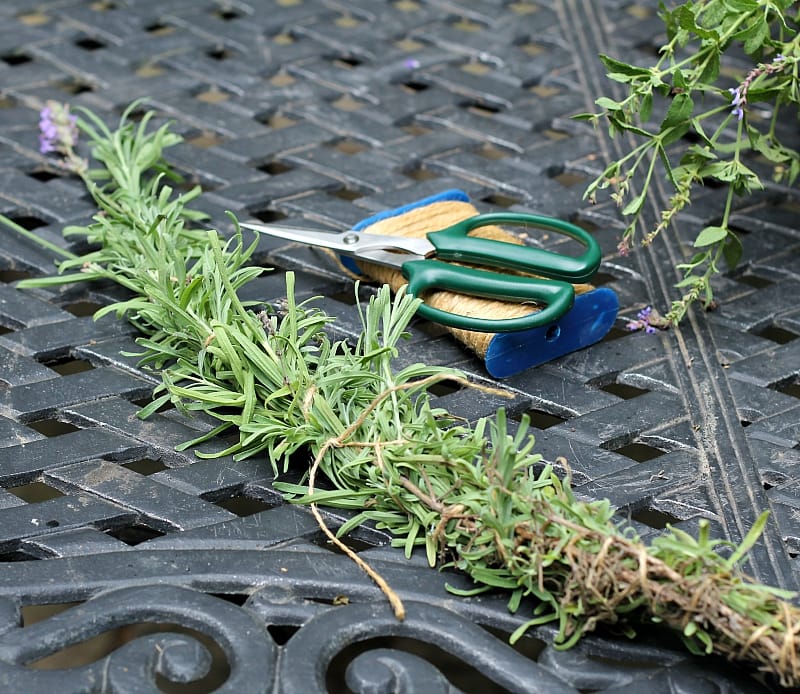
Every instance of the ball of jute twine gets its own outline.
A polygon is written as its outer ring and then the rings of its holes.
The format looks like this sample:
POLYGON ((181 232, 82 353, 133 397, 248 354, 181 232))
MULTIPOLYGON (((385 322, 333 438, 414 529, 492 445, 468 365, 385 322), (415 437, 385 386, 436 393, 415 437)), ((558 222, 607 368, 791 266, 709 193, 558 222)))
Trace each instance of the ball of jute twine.
MULTIPOLYGON (((479 213, 471 203, 460 201, 441 201, 410 210, 399 215, 379 220, 362 231, 370 233, 417 238, 424 238, 427 233, 443 229, 479 213)), ((423 297, 426 303, 435 308, 462 316, 499 319, 517 318, 539 310, 543 307, 533 302, 517 303, 473 296, 441 290, 432 290, 423 297)), ((407 282, 398 270, 358 260, 357 265, 366 276, 380 283, 388 284, 396 293, 407 282)), ((482 333, 448 327, 448 331, 483 359, 496 333, 482 333)), ((476 229, 471 235, 523 246, 522 240, 497 226, 487 226, 476 229)), ((575 284, 575 294, 582 294, 595 288, 589 284, 575 284)), ((522 275, 526 273, 503 269, 505 273, 522 275)))

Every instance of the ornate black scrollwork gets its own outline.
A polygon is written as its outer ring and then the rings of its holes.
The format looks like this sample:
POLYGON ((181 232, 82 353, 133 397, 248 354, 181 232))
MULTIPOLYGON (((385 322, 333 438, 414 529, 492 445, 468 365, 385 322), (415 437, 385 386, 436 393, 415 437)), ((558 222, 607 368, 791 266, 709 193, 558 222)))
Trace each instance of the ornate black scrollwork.
POLYGON ((69 670, 37 670, 25 665, 115 628, 136 623, 173 623, 206 634, 220 646, 229 664, 230 674, 219 692, 272 692, 277 665, 277 648, 265 629, 251 613, 221 599, 187 588, 154 585, 106 592, 80 605, 25 628, 13 628, 0 635, 0 692, 66 692, 105 691, 156 694, 161 691, 156 684, 157 674, 175 682, 190 682, 205 676, 211 659, 208 650, 197 640, 183 634, 169 633, 150 634, 133 640, 96 662, 69 670))
MULTIPOLYGON (((391 636, 411 638, 436 647, 459 658, 490 680, 512 692, 527 692, 538 691, 556 694, 577 692, 574 688, 533 661, 521 655, 506 644, 473 623, 446 609, 419 603, 406 603, 407 615, 403 622, 398 621, 384 601, 339 607, 325 611, 308 622, 289 641, 284 648, 279 676, 283 691, 290 694, 324 691, 326 670, 336 655, 349 645, 374 638, 391 636)), ((420 658, 407 658, 393 650, 389 656, 382 650, 377 657, 373 654, 361 656, 374 664, 384 658, 381 667, 392 670, 392 677, 383 672, 376 673, 371 683, 362 675, 364 663, 353 661, 348 679, 363 688, 355 691, 425 693, 432 691, 447 691, 440 675, 431 681, 433 667, 420 666, 420 658)))

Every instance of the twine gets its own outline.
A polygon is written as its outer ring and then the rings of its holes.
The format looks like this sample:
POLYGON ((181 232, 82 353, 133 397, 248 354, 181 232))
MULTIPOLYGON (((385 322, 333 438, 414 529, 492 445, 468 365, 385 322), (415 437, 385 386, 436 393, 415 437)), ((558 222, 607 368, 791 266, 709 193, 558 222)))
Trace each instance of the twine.
MULTIPOLYGON (((382 219, 366 228, 364 232, 397 236, 423 238, 428 233, 448 227, 467 218, 477 215, 478 211, 471 203, 460 201, 441 201, 410 210, 399 215, 382 219)), ((479 297, 440 290, 432 290, 423 297, 426 303, 435 308, 462 316, 501 319, 516 318, 541 310, 542 306, 533 302, 519 303, 479 297)), ((357 265, 366 276, 378 282, 388 284, 395 293, 407 283, 398 270, 358 260, 357 265)), ((457 328, 447 327, 448 331, 483 359, 496 333, 480 333, 457 328)), ((475 230, 472 234, 476 236, 523 246, 522 240, 497 226, 487 226, 475 230)), ((587 284, 575 284, 576 295, 591 291, 594 286, 587 284)), ((526 275, 512 270, 503 270, 509 274, 526 275)))

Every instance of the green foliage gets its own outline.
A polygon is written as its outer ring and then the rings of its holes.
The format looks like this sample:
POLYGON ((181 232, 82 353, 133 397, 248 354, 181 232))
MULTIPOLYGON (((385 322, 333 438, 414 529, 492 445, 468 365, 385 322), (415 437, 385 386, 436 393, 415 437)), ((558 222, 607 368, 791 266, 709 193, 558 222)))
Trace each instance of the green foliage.
POLYGON ((711 281, 724 260, 729 269, 735 267, 741 256, 741 244, 729 222, 735 198, 764 187, 760 176, 742 160, 745 154, 759 155, 772 165, 774 179, 792 185, 800 173, 800 153, 780 142, 775 128, 780 118, 797 117, 800 103, 798 5, 790 0, 691 0, 669 10, 662 2, 661 13, 669 40, 661 47, 659 60, 653 67, 638 67, 604 55, 600 56, 610 79, 623 85, 628 95, 619 100, 601 96, 596 102, 603 112, 577 116, 597 123, 604 119, 612 136, 625 133, 641 143, 607 168, 587 189, 585 196, 594 202, 598 192, 607 189, 629 220, 618 249, 624 254, 637 242, 642 223, 643 206, 649 189, 661 171, 672 189, 671 197, 655 226, 645 233, 640 243, 648 246, 688 206, 697 187, 716 182, 729 189, 720 223, 701 229, 694 243, 696 254, 678 266, 685 278, 676 285, 685 292, 673 305, 667 318, 677 324, 693 301, 701 299, 707 307, 713 300, 711 281), (743 50, 755 66, 731 88, 729 78, 721 72, 721 57, 733 50, 743 50), (652 127, 648 127, 656 103, 666 108, 662 121, 652 127), (767 121, 747 107, 757 103, 772 112, 767 121))
POLYGON ((114 311, 141 328, 142 365, 159 371, 163 379, 144 418, 170 399, 188 414, 200 411, 220 422, 214 430, 184 447, 231 428, 239 438, 226 452, 242 458, 264 453, 279 474, 305 455, 314 460, 305 484, 274 483, 290 501, 357 510, 339 530, 341 536, 367 519, 390 531, 406 554, 423 548, 431 565, 450 566, 467 573, 476 582, 473 594, 489 590, 507 591, 510 611, 529 611, 514 640, 532 627, 549 621, 558 624, 557 646, 570 647, 601 620, 611 622, 642 617, 677 628, 694 652, 714 651, 754 661, 792 684, 800 681, 794 639, 800 619, 782 592, 747 581, 735 568, 760 534, 766 515, 728 559, 721 555, 705 524, 696 539, 675 528, 646 546, 618 520, 608 500, 584 501, 535 452, 527 420, 511 426, 503 410, 470 425, 433 406, 427 389, 444 379, 474 388, 456 370, 419 364, 396 369, 398 346, 419 302, 402 291, 393 299, 386 285, 361 309, 362 331, 357 343, 332 342, 324 328, 331 319, 310 302, 296 303, 291 272, 287 276, 287 300, 278 314, 242 303, 237 292, 263 270, 247 265, 255 246, 244 244, 240 230, 226 243, 213 231, 191 229, 187 223, 199 217, 185 206, 197 193, 176 196, 166 185, 162 149, 176 140, 163 128, 151 134, 124 121, 111 133, 89 114, 80 125, 91 138, 100 167, 84 177, 102 210, 90 227, 71 229, 101 247, 80 258, 68 258, 60 268, 70 274, 24 281, 18 286, 38 286, 80 279, 111 279, 131 290, 131 297, 100 310, 100 315, 114 311), (311 475, 323 471, 328 489, 316 489, 311 475))

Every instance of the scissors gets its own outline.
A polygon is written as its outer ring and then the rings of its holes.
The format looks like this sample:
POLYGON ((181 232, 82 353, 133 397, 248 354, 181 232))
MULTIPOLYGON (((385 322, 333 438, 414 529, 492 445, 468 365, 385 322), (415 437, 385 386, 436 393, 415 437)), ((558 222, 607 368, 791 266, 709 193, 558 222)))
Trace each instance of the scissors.
POLYGON ((282 226, 241 223, 242 227, 272 236, 329 249, 349 257, 398 269, 407 281, 406 291, 418 298, 431 289, 448 290, 463 294, 515 302, 534 302, 545 307, 521 317, 500 319, 459 315, 423 303, 417 311, 426 319, 452 327, 479 332, 512 332, 541 327, 558 319, 570 310, 575 298, 573 283, 587 282, 600 265, 601 251, 595 239, 582 228, 560 219, 522 213, 490 213, 473 216, 443 229, 427 233, 424 239, 366 233, 353 229, 337 233, 282 226), (580 256, 567 256, 551 251, 468 235, 474 229, 499 224, 547 229, 563 234, 580 242, 586 248, 580 256), (502 273, 502 268, 538 275, 531 277, 502 273), (480 267, 457 265, 442 261, 454 261, 480 267))

